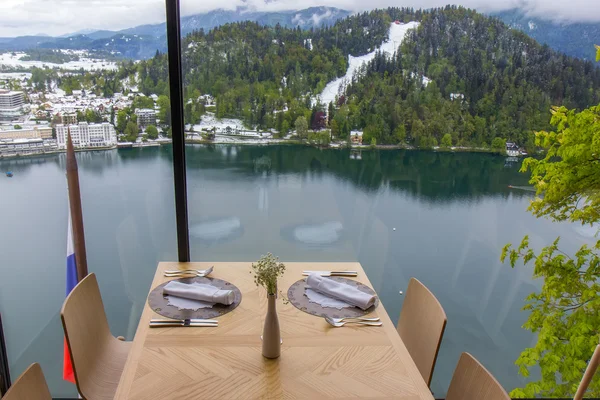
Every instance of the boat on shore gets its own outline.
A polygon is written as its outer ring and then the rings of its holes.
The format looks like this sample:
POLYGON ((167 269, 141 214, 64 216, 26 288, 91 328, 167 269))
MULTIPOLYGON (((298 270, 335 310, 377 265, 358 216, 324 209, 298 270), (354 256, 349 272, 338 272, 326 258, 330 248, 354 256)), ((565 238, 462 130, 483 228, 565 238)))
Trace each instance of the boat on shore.
POLYGON ((13 172, 9 171, 6 172, 6 177, 13 177, 13 172))

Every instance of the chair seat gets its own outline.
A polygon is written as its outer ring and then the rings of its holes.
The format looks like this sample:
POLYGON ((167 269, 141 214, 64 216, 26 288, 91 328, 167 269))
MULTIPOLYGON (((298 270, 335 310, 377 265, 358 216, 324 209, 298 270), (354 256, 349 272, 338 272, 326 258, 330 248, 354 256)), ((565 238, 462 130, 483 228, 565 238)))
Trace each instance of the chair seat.
POLYGON ((446 400, 511 400, 507 393, 490 372, 469 353, 462 353, 450 383, 446 396, 446 400))
POLYGON ((132 345, 132 341, 121 341, 117 339, 110 341, 108 347, 101 352, 95 363, 87 382, 90 386, 81 385, 87 388, 92 392, 87 396, 85 392, 81 393, 83 397, 95 400, 108 399, 113 399, 115 395, 128 355, 132 345))
POLYGON ((110 331, 97 281, 95 274, 91 273, 81 280, 75 288, 68 294, 61 311, 61 318, 71 357, 78 390, 82 397, 87 400, 109 400, 114 398, 132 343, 120 340, 113 336, 110 331))
POLYGON ((16 381, 2 398, 4 400, 52 400, 43 372, 39 364, 35 363, 28 367, 16 381))
POLYGON ((426 383, 430 385, 437 357, 447 321, 445 311, 431 291, 416 278, 411 278, 406 293, 398 323, 397 330, 408 351, 426 383))

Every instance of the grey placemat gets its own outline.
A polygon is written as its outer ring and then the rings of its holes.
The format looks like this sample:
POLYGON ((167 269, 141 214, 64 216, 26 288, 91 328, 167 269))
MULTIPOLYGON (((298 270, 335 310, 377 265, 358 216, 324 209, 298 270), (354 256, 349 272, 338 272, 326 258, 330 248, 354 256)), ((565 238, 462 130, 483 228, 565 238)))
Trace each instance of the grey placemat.
POLYGON ((208 284, 226 290, 232 290, 234 293, 234 302, 230 305, 216 304, 211 308, 203 308, 196 310, 179 310, 178 308, 168 304, 168 296, 163 295, 163 287, 171 281, 168 281, 158 286, 151 291, 148 297, 148 303, 152 310, 165 317, 175 319, 208 319, 217 317, 225 314, 236 308, 241 302, 242 296, 240 290, 233 284, 223 280, 215 278, 201 277, 193 278, 181 278, 173 280, 188 284, 195 282, 199 283, 208 284))
MULTIPOLYGON (((365 310, 356 307, 351 307, 339 309, 328 307, 323 307, 317 303, 311 303, 305 293, 307 285, 305 279, 301 279, 290 286, 287 295, 290 302, 298 309, 312 315, 323 317, 343 318, 358 317, 371 313, 379 304, 379 300, 377 297, 374 305, 365 310)), ((376 295, 375 291, 369 287, 357 281, 341 277, 329 277, 329 279, 356 287, 360 291, 374 295, 376 295)))

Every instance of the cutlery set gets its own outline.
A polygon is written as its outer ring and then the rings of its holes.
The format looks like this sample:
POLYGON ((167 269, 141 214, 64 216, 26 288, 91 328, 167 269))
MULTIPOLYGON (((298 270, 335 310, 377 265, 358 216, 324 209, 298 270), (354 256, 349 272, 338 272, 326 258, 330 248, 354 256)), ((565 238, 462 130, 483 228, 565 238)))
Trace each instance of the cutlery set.
POLYGON ((342 327, 347 324, 350 323, 361 325, 372 326, 382 326, 382 323, 378 317, 374 318, 364 318, 360 317, 346 318, 339 318, 325 317, 326 322, 335 327, 342 327))
POLYGON ((187 319, 183 320, 169 319, 151 319, 149 326, 152 328, 169 327, 218 327, 218 321, 209 319, 187 319))
MULTIPOLYGON (((149 325, 151 328, 174 327, 218 327, 218 321, 210 319, 185 319, 181 320, 175 319, 151 319, 149 325)), ((326 322, 334 327, 342 327, 347 324, 353 324, 369 326, 381 326, 382 324, 379 317, 370 318, 366 317, 337 318, 325 317, 326 322)), ((191 269, 185 270, 168 270, 164 271, 164 277, 204 277, 208 275, 213 271, 214 267, 212 266, 204 270, 191 269)), ((315 273, 321 276, 330 276, 353 277, 357 276, 357 271, 303 271, 303 276, 307 276, 311 274, 315 273)))
POLYGON ((210 274, 214 270, 214 265, 204 270, 191 269, 185 270, 168 270, 164 271, 164 277, 192 277, 194 276, 199 277, 204 277, 210 274))
POLYGON ((357 271, 303 271, 303 276, 307 276, 314 273, 325 277, 329 276, 356 277, 357 275, 357 271))

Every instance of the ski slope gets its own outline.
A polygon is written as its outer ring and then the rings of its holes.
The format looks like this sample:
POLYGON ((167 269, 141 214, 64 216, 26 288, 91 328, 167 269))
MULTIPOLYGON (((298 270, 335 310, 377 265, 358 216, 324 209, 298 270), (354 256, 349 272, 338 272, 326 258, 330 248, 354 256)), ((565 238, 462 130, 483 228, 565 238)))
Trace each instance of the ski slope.
POLYGON ((403 24, 391 23, 388 36, 388 40, 382 43, 380 47, 374 51, 364 55, 356 57, 349 55, 348 64, 348 68, 345 75, 332 81, 327 84, 322 93, 318 96, 322 104, 326 105, 330 102, 334 102, 337 95, 344 90, 347 85, 351 81, 354 74, 363 64, 367 63, 373 59, 377 51, 381 51, 391 56, 402 42, 407 32, 411 29, 418 27, 419 23, 414 21, 403 24))

